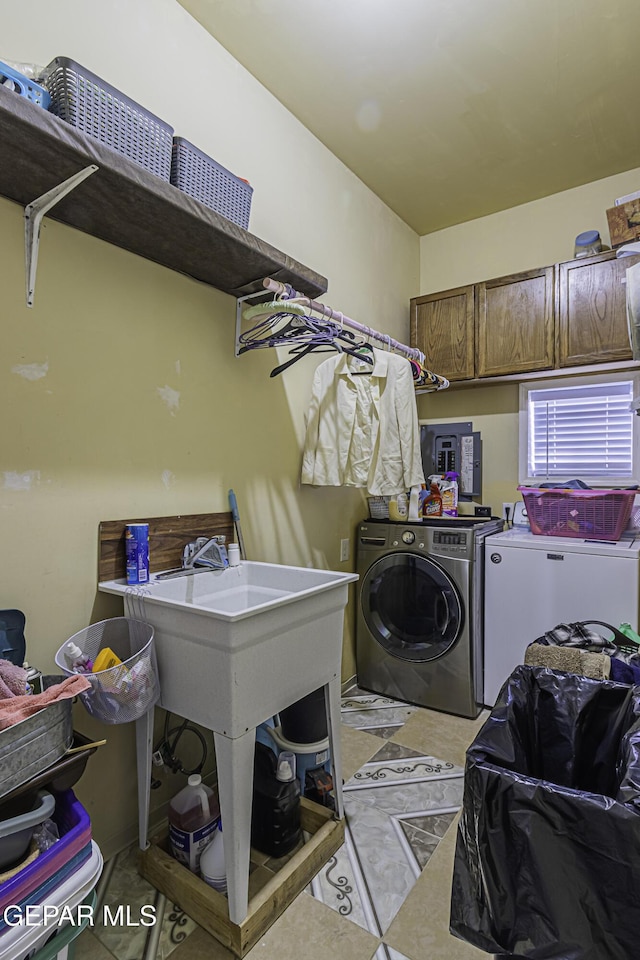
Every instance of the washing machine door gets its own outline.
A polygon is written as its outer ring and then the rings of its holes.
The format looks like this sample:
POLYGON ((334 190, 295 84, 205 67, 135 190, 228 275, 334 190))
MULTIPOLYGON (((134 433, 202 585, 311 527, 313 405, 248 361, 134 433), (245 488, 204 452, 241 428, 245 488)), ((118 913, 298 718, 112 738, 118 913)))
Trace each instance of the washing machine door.
POLYGON ((413 554, 395 553, 383 557, 373 563, 364 576, 360 592, 363 616, 374 639, 390 654, 400 659, 415 661, 428 661, 437 659, 447 653, 459 638, 464 624, 464 608, 455 584, 445 570, 427 557, 413 554))

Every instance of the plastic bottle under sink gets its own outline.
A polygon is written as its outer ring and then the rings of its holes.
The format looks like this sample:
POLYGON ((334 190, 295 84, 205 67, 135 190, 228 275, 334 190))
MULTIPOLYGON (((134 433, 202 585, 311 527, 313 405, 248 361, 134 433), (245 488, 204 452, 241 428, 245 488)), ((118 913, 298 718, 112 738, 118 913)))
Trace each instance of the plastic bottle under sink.
POLYGON ((283 750, 277 759, 273 750, 260 742, 256 742, 251 835, 253 846, 261 852, 273 857, 280 857, 290 852, 300 842, 302 835, 300 820, 300 783, 296 776, 295 754, 283 750))
POLYGON ((218 827, 210 841, 202 852, 200 860, 200 873, 203 880, 209 885, 221 893, 226 892, 226 871, 224 855, 224 845, 221 821, 218 821, 218 827))
POLYGON ((169 803, 169 836, 172 855, 192 871, 198 873, 201 854, 208 844, 219 823, 219 805, 214 790, 202 783, 200 774, 192 774, 188 779, 187 786, 174 796, 169 803))

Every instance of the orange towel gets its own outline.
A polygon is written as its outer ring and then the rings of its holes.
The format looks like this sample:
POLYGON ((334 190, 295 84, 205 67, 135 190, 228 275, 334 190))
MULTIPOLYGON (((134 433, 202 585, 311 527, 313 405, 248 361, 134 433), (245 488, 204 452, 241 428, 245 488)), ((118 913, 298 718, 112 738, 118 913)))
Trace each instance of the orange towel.
POLYGON ((71 699, 91 687, 90 681, 82 673, 65 678, 61 683, 50 686, 42 694, 16 696, 0 701, 0 730, 5 729, 19 722, 36 713, 50 704, 65 699, 71 699))

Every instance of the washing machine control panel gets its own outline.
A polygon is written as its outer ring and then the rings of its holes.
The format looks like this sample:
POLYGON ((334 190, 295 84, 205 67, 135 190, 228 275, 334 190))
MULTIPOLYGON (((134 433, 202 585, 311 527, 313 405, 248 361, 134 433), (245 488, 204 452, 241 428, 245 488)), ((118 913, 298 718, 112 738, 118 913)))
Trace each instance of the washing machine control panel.
POLYGON ((471 526, 465 527, 454 525, 456 521, 443 520, 441 526, 418 523, 405 525, 391 521, 374 521, 360 524, 358 532, 358 548, 362 562, 373 554, 384 553, 385 550, 414 552, 454 559, 473 560, 475 547, 476 530, 471 526))
POLYGON ((418 540, 413 530, 406 529, 400 536, 400 539, 396 538, 392 540, 390 545, 393 547, 412 546, 417 548, 420 550, 424 550, 426 545, 423 541, 425 535, 420 532, 418 540))
POLYGON ((444 531, 437 529, 433 531, 433 545, 441 555, 460 556, 466 556, 469 544, 469 536, 474 536, 467 531, 459 530, 444 531))

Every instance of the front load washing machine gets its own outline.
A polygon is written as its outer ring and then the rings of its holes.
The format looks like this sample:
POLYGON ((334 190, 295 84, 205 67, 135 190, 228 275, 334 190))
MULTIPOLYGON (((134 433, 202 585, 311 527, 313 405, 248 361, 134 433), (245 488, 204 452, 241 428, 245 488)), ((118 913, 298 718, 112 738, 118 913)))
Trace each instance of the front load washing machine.
POLYGON ((482 611, 484 538, 503 529, 502 521, 476 518, 435 518, 414 523, 372 520, 360 522, 357 535, 358 604, 356 634, 357 678, 359 687, 418 705, 470 718, 478 716, 483 704, 483 682, 482 611))

